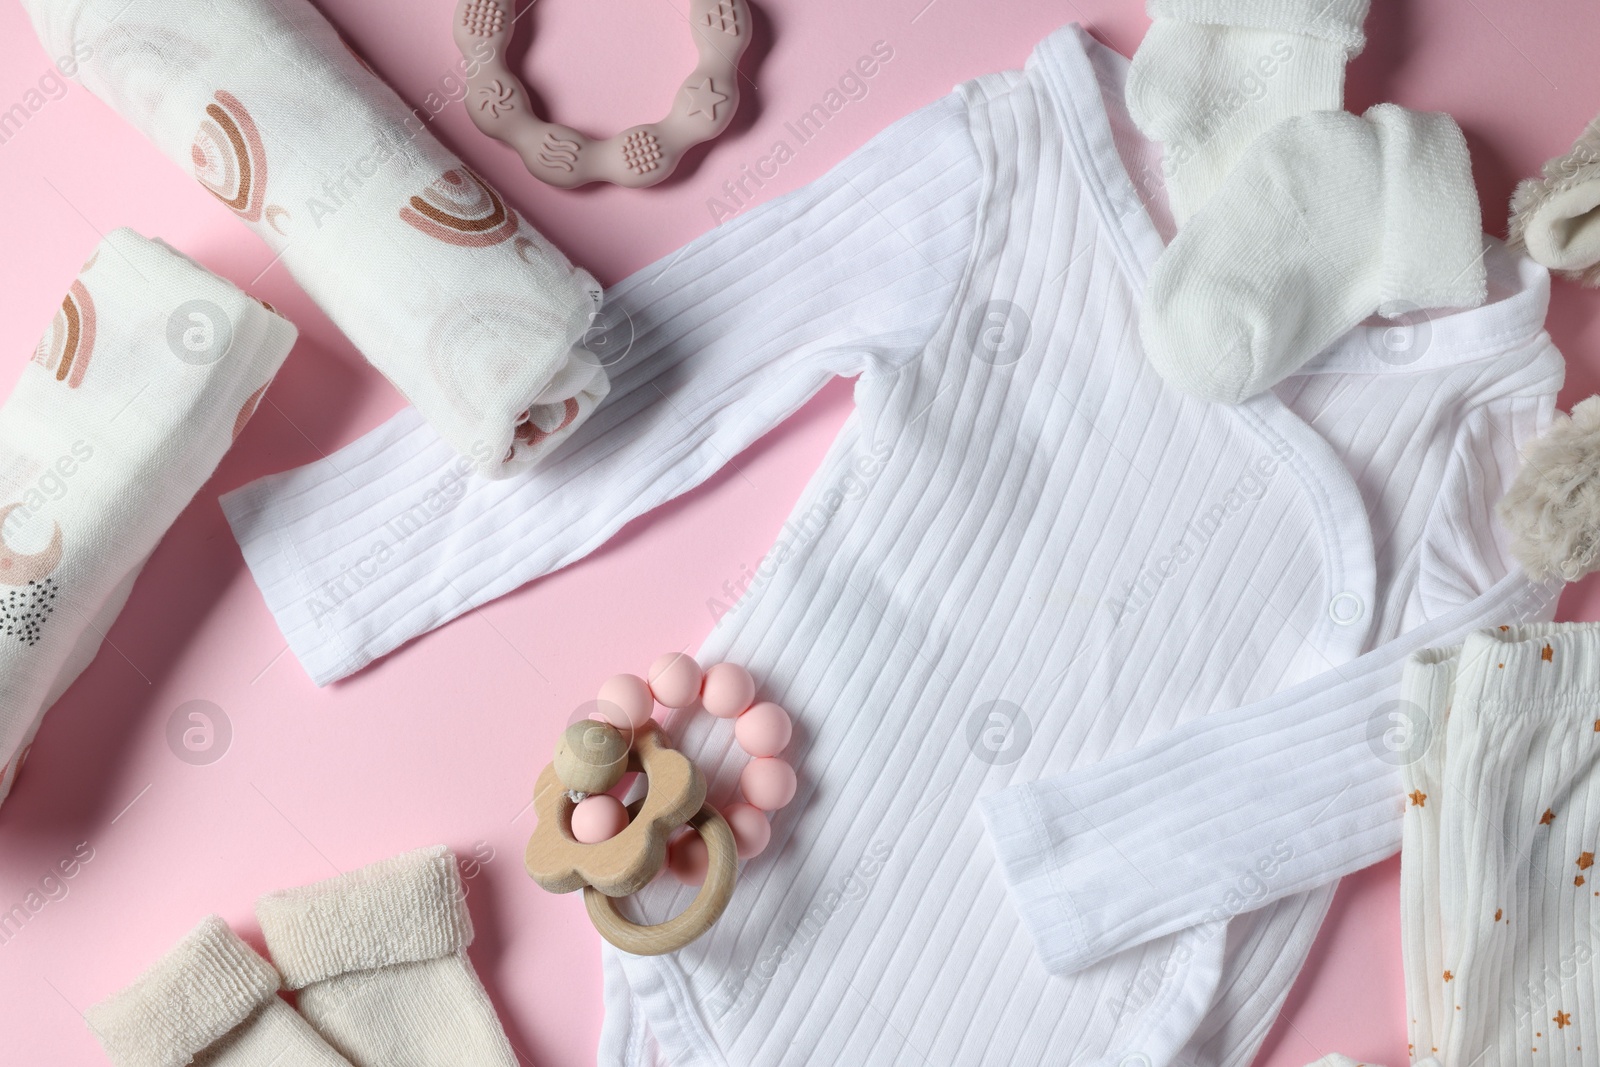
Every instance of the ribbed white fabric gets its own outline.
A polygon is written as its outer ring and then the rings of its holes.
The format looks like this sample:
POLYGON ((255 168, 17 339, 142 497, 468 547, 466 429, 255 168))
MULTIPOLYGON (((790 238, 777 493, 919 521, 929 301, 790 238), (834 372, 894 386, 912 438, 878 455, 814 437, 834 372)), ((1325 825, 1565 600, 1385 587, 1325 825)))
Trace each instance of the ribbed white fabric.
POLYGON ((1447 114, 1413 112, 1388 104, 1375 106, 1360 118, 1338 110, 1288 119, 1258 139, 1204 209, 1174 240, 1152 272, 1140 324, 1144 347, 1156 369, 1177 388, 1215 402, 1237 403, 1278 383, 1362 321, 1376 314, 1402 319, 1435 309, 1477 307, 1486 295, 1482 225, 1467 147, 1460 129, 1447 114))
POLYGON ((1134 55, 1128 83, 1129 110, 1142 131, 1164 147, 1163 174, 1175 217, 1182 223, 1198 212, 1211 198, 1258 137, 1287 119, 1312 112, 1343 110, 1346 63, 1364 47, 1363 25, 1370 0, 1148 0, 1146 8, 1154 21, 1134 55))
POLYGON ((351 1067, 278 996, 279 974, 215 916, 209 916, 132 985, 84 1013, 115 1067, 181 1067, 194 1062, 212 1067, 351 1067))
POLYGON ((474 470, 498 478, 531 467, 565 440, 608 392, 607 375, 579 344, 600 305, 600 290, 431 134, 426 113, 411 109, 373 73, 308 0, 24 0, 49 54, 85 56, 76 76, 238 215, 277 255, 302 287, 474 470))
POLYGON ((1449 1023, 1441 976, 1445 970, 1439 870, 1442 785, 1447 744, 1446 726, 1460 646, 1419 651, 1404 667, 1400 699, 1388 709, 1390 751, 1402 770, 1402 786, 1409 805, 1402 837, 1401 898, 1402 956, 1406 986, 1408 1041, 1413 1058, 1441 1052, 1435 1037, 1449 1023))
POLYGON ((9 789, 45 713, 92 660, 155 545, 210 476, 249 418, 297 338, 295 327, 263 305, 168 246, 124 229, 106 236, 71 288, 0 413, 0 696, 0 797, 9 789))
POLYGON ((1600 1038, 1600 970, 1593 943, 1600 934, 1600 884, 1594 870, 1600 826, 1600 623, 1505 626, 1468 635, 1463 645, 1421 653, 1407 664, 1396 714, 1406 736, 1395 752, 1404 762, 1407 792, 1402 867, 1402 930, 1411 1054, 1446 1067, 1573 1067, 1593 1063, 1600 1038))
POLYGON ((456 859, 447 847, 437 846, 411 852, 308 886, 270 894, 258 901, 257 914, 269 949, 287 987, 298 991, 297 1007, 313 1028, 356 1067, 517 1067, 517 1061, 466 952, 473 935, 456 859))
POLYGON ((1536 1063, 1570 1067, 1593 1063, 1600 1044, 1600 970, 1593 947, 1600 930, 1600 873, 1592 867, 1600 848, 1600 624, 1576 624, 1487 631, 1470 636, 1456 659, 1440 791, 1425 802, 1439 807, 1438 886, 1434 907, 1443 931, 1443 968, 1423 979, 1441 990, 1443 1024, 1433 1037, 1445 1067, 1533 1067, 1536 1063))
MULTIPOLYGON (((1529 588, 1509 567, 1488 519, 1527 439, 1549 420, 1563 365, 1542 330, 1549 278, 1538 266, 1491 248, 1492 303, 1432 322, 1427 350, 1399 366, 1378 327, 1355 330, 1274 394, 1233 409, 1190 400, 1161 383, 1137 345, 1137 298, 1162 247, 1116 148, 1132 136, 1120 95, 1127 64, 1072 27, 1043 41, 1024 72, 988 76, 898 123, 815 184, 730 221, 608 295, 636 326, 611 399, 545 468, 510 483, 463 482, 414 416, 403 416, 324 463, 248 486, 224 502, 253 572, 296 652, 319 682, 344 675, 438 624, 591 551, 630 519, 700 483, 836 375, 859 375, 857 405, 774 548, 699 654, 746 664, 796 719, 800 792, 711 933, 671 958, 607 957, 606 1062, 671 1064, 910 1063, 925 1057, 956 1064, 1244 1064, 1256 1050, 1309 947, 1335 876, 1398 846, 1398 773, 1366 748, 1363 696, 1397 686, 1404 631, 1426 641, 1510 612, 1529 588), (1090 862, 1053 868, 1069 895, 1008 894, 1003 875, 1025 855, 1055 857, 1065 828, 1005 814, 1007 785, 1084 772, 1121 753, 1107 773, 1142 800, 1108 840, 1079 823, 1090 862), (1187 762, 1218 714, 1268 725, 1288 741, 1254 779, 1231 770, 1229 749, 1187 762), (999 792, 995 838, 987 843, 977 801, 999 792), (1137 751, 1177 728, 1186 744, 1137 751), (1191 778, 1214 791, 1173 802, 1191 778), (1283 810, 1263 783, 1290 785, 1283 810)), ((696 714, 674 729, 724 799, 745 762, 724 722, 696 714)), ((639 901, 648 920, 681 909, 688 893, 656 884, 639 901)), ((1253 754, 1247 730, 1220 731, 1253 754)))

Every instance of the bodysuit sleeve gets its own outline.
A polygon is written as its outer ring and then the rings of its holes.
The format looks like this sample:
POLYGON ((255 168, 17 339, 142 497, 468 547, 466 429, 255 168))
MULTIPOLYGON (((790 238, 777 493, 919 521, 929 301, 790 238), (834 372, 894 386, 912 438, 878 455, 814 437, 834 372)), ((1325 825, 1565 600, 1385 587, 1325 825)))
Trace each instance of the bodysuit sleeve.
POLYGON ((505 481, 484 481, 411 410, 320 462, 254 482, 223 498, 223 506, 248 564, 290 646, 318 685, 346 676, 418 635, 591 553, 630 520, 696 487, 811 398, 830 378, 891 369, 919 355, 951 304, 970 256, 983 174, 962 98, 954 94, 894 124, 813 184, 736 216, 612 289, 590 341, 614 380, 610 399, 539 469, 505 481))
POLYGON ((983 814, 1011 895, 1051 973, 1072 974, 1112 954, 1174 932, 1223 920, 1321 886, 1398 852, 1405 801, 1401 766, 1416 753, 1421 725, 1401 695, 1402 668, 1407 658, 1421 649, 1458 644, 1472 629, 1548 619, 1554 614, 1557 590, 1532 585, 1517 571, 1469 603, 1340 668, 1264 701, 1198 719, 1125 753, 1060 776, 1013 786, 983 800, 983 814))

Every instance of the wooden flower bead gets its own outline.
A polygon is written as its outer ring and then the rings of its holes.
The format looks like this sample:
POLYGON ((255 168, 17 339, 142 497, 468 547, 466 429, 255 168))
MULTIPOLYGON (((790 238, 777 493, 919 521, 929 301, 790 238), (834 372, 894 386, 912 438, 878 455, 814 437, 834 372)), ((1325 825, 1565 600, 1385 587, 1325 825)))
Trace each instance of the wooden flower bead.
POLYGON ((626 773, 630 744, 619 730, 609 724, 591 720, 584 720, 569 726, 558 741, 553 763, 556 776, 567 790, 586 794, 603 793, 615 786, 626 773))
POLYGON ((645 774, 649 788, 644 798, 629 809, 632 817, 619 834, 597 843, 583 844, 571 833, 571 817, 577 805, 557 775, 555 763, 546 766, 535 785, 534 806, 538 821, 525 853, 525 867, 536 882, 546 890, 560 894, 590 887, 609 897, 628 896, 640 890, 659 873, 666 861, 668 837, 681 826, 707 820, 701 813, 707 791, 704 776, 690 760, 666 744, 659 728, 651 722, 638 730, 625 768, 645 774))

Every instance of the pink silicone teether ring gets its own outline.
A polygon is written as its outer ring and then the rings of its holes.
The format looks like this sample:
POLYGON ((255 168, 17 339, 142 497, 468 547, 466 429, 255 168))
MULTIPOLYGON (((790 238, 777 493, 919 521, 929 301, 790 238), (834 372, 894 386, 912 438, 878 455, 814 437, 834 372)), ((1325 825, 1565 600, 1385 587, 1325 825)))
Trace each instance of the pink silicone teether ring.
POLYGON ((560 188, 572 188, 599 180, 635 189, 655 185, 669 176, 689 149, 724 132, 738 106, 737 64, 750 41, 751 19, 746 0, 691 0, 689 20, 699 56, 698 65, 683 83, 667 116, 657 122, 634 126, 604 140, 592 140, 571 127, 546 121, 533 112, 528 91, 506 60, 514 22, 514 0, 458 0, 452 35, 463 56, 478 69, 468 79, 467 111, 482 131, 516 149, 533 176, 560 188))

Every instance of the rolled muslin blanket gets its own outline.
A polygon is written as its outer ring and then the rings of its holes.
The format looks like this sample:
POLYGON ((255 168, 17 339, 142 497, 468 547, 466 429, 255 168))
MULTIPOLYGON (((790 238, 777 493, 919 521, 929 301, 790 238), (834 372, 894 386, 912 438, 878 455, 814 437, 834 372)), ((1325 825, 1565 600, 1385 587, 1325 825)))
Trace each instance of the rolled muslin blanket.
POLYGON ((501 478, 533 465, 581 425, 610 388, 604 369, 579 345, 600 307, 602 288, 526 223, 500 195, 436 140, 415 113, 369 69, 308 0, 23 0, 39 35, 52 54, 77 57, 76 79, 124 116, 263 238, 305 290, 451 446, 485 476, 501 478))
POLYGON ((122 229, 107 236, 69 290, 29 364, 0 411, 0 776, 0 799, 8 792, 44 713, 87 666, 126 600, 139 571, 166 531, 207 480, 251 416, 297 337, 294 327, 267 307, 165 245, 122 229))
POLYGON ((1514 194, 1510 222, 1510 244, 1524 249, 1540 264, 1586 286, 1600 286, 1600 118, 1589 124, 1569 152, 1544 164, 1540 177, 1521 181, 1514 194))

